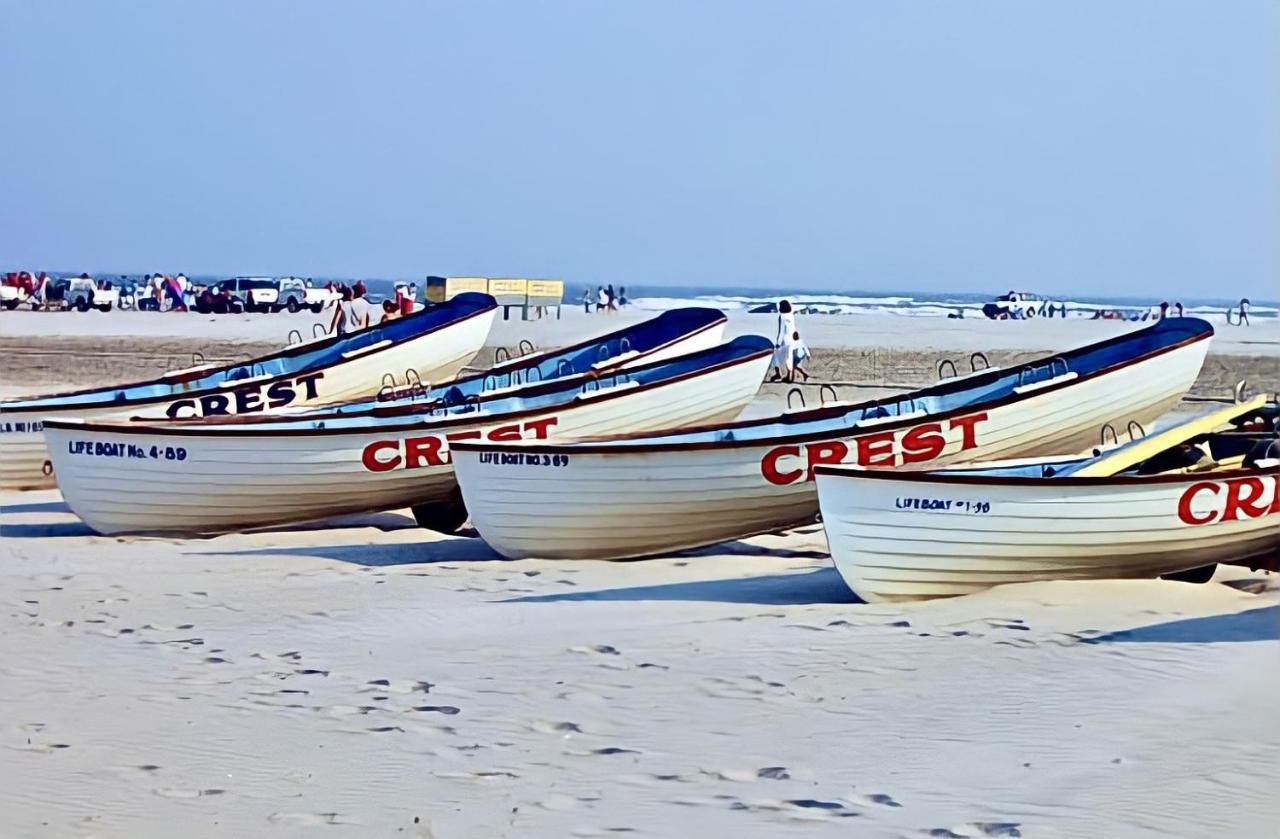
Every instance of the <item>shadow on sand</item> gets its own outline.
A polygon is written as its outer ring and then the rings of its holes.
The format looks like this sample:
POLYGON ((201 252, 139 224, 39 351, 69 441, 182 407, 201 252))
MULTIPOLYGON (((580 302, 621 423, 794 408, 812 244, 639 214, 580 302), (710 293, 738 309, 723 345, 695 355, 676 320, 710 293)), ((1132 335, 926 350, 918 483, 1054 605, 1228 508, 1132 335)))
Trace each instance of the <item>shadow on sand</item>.
POLYGON ((1202 617, 1166 622, 1133 629, 1104 634, 1088 640, 1088 643, 1230 643, 1280 640, 1280 606, 1270 606, 1233 614, 1202 617))
POLYGON ((829 603, 862 603, 843 582, 834 568, 823 568, 805 573, 778 574, 732 579, 686 582, 512 598, 502 601, 508 603, 546 603, 570 601, 675 601, 708 602, 766 605, 803 605, 829 603))
POLYGON ((777 558, 826 560, 830 557, 827 552, 820 550, 799 550, 764 546, 741 541, 735 541, 675 552, 666 555, 666 558, 684 558, 704 556, 718 556, 728 554, 736 556, 757 556, 777 558))
POLYGON ((0 524, 0 536, 10 538, 50 538, 92 536, 98 535, 82 522, 77 520, 69 522, 0 524))
POLYGON ((375 512, 340 516, 308 522, 285 524, 257 529, 248 532, 262 533, 310 532, 367 527, 386 532, 419 528, 412 517, 392 512, 375 512))
POLYGON ((0 514, 11 514, 44 513, 50 514, 59 513, 71 513, 70 508, 62 501, 50 501, 46 502, 19 504, 0 504, 0 514))
POLYGON ((267 546, 230 551, 201 553, 206 556, 229 556, 242 557, 254 555, 317 557, 367 567, 384 567, 454 562, 505 561, 482 541, 478 539, 458 538, 418 543, 281 547, 267 546))

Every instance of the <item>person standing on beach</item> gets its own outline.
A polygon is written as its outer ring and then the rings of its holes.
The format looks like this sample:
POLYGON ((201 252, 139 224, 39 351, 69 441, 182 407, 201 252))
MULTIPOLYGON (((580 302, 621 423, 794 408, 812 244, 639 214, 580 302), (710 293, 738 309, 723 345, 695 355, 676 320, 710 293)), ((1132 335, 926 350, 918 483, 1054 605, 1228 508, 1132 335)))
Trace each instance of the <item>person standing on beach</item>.
POLYGON ((1248 313, 1248 309, 1250 305, 1250 302, 1248 298, 1243 298, 1239 304, 1238 319, 1238 324, 1244 326, 1249 326, 1248 313))
POLYGON ((620 287, 618 293, 618 304, 619 308, 625 307, 628 303, 625 287, 620 287))
POLYGON ((581 297, 581 301, 584 307, 584 313, 589 314, 591 313, 592 295, 591 289, 589 287, 585 287, 581 297))
POLYGON ((775 338, 775 351, 773 359, 773 375, 770 381, 791 381, 793 376, 792 370, 794 365, 795 349, 795 342, 799 340, 799 335, 792 306, 789 300, 780 300, 778 307, 779 316, 777 332, 775 338))
POLYGON ((352 289, 351 312, 354 321, 348 325, 350 331, 366 328, 373 323, 373 308, 366 298, 367 290, 363 281, 358 280, 352 289))
POLYGON ((607 303, 607 312, 615 312, 617 309, 615 302, 616 298, 615 292, 612 283, 606 286, 605 292, 607 303))
POLYGON ((605 290, 603 286, 598 286, 597 293, 596 312, 599 313, 606 310, 608 299, 605 290))
POLYGON ((369 305, 363 297, 357 298, 353 289, 344 287, 342 293, 342 299, 335 308, 334 316, 330 326, 330 334, 345 335, 363 328, 369 326, 369 305))

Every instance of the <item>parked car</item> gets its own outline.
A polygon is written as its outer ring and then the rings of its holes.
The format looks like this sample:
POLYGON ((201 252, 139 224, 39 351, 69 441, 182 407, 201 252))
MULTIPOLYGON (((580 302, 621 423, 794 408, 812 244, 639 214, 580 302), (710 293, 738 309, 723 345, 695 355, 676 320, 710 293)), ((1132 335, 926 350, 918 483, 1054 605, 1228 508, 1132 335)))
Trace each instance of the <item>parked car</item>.
POLYGON ((87 311, 92 308, 105 312, 111 310, 119 300, 119 289, 107 284, 100 288, 92 279, 84 277, 51 279, 46 285, 44 303, 45 309, 87 311))
POLYGON ((998 297, 995 301, 985 304, 982 310, 984 315, 992 319, 1018 319, 1031 318, 1043 314, 1047 314, 1045 307, 1055 305, 1050 300, 1037 294, 1015 291, 1011 291, 998 297))
POLYGON ((279 296, 279 288, 275 279, 268 277, 236 277, 222 281, 215 286, 218 291, 229 291, 231 300, 239 304, 245 312, 269 312, 274 310, 279 296))
POLYGON ((340 296, 332 289, 312 287, 309 281, 294 277, 286 277, 277 281, 278 296, 273 311, 286 310, 294 314, 305 307, 316 313, 321 312, 325 307, 336 303, 340 296))

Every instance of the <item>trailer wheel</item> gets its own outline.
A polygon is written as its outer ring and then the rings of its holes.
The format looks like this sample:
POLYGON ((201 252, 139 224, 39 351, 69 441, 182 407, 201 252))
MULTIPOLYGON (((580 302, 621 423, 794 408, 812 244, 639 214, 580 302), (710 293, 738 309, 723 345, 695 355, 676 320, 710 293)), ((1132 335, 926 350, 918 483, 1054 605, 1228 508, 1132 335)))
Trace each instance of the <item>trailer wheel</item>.
POLYGON ((300 306, 296 298, 290 297, 287 302, 286 307, 291 314, 295 314, 300 310, 300 306))
POLYGON ((17 308, 18 302, 17 300, 7 300, 9 301, 4 301, 4 305, 7 310, 13 310, 17 308))
POLYGON ((466 521, 468 514, 459 489, 455 487, 449 498, 443 501, 411 506, 415 520, 419 526, 429 530, 447 534, 455 533, 466 521))
POLYGON ((309 307, 311 311, 316 314, 320 314, 324 308, 324 304, 313 304, 309 307))
POLYGON ((1208 583, 1216 571, 1217 563, 1211 564, 1168 574, 1161 575, 1161 579, 1200 584, 1208 583))
POLYGON ((108 303, 97 307, 100 311, 105 312, 109 312, 112 308, 112 304, 108 303))
POLYGON ((90 305, 87 299, 82 297, 75 302, 75 307, 78 312, 88 312, 90 305))

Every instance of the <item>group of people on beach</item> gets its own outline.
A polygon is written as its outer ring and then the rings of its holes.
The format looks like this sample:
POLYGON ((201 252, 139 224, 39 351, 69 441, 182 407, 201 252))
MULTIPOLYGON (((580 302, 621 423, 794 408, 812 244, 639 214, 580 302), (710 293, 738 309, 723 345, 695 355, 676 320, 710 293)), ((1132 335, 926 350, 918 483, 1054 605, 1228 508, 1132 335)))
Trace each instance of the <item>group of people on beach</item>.
POLYGON ((625 287, 620 287, 616 294, 613 285, 609 284, 604 286, 598 286, 594 294, 589 286, 585 288, 579 300, 584 305, 584 313, 590 314, 594 303, 596 313, 611 313, 617 311, 628 304, 625 287))
MULTIPOLYGON (((1159 304, 1157 310, 1127 311, 1119 309, 1095 309, 1092 319, 1141 321, 1154 320, 1161 320, 1171 316, 1170 309, 1174 309, 1172 316, 1180 318, 1185 316, 1185 306, 1180 302, 1175 302, 1172 306, 1166 301, 1159 304)), ((1225 313, 1227 325, 1250 325, 1248 314, 1251 303, 1248 298, 1243 298, 1238 305, 1227 309, 1225 313)))
MULTIPOLYGON (((367 287, 361 279, 349 286, 342 282, 336 285, 332 282, 326 285, 326 289, 338 292, 339 298, 328 329, 331 334, 346 334, 373 325, 376 312, 374 305, 367 300, 367 287)), ((417 283, 396 284, 394 298, 385 298, 381 304, 381 314, 376 323, 383 324, 413 313, 416 307, 417 283)))

